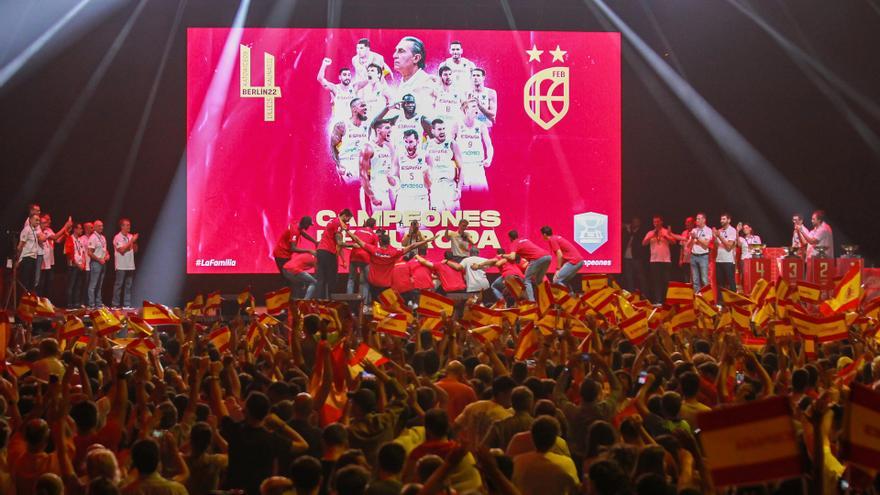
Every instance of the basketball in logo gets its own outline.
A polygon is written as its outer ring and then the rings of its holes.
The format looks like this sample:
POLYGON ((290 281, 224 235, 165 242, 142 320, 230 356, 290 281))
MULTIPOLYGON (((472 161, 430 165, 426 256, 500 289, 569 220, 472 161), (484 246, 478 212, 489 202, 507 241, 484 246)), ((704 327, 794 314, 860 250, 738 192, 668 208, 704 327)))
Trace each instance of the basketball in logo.
POLYGON ((524 108, 529 117, 545 130, 549 130, 567 114, 569 107, 569 67, 551 67, 536 73, 527 81, 524 87, 524 108))

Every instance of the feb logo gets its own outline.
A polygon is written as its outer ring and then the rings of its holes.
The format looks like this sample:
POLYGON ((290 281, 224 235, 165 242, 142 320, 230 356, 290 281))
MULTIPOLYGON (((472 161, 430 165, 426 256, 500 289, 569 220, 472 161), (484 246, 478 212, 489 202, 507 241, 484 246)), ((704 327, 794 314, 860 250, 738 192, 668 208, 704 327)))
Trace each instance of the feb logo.
POLYGON ((591 254, 607 242, 608 236, 608 216, 593 211, 574 215, 574 235, 575 241, 589 253, 591 254))
POLYGON ((262 98, 264 106, 264 121, 270 122, 275 121, 275 99, 281 97, 281 91, 279 87, 275 86, 275 57, 268 53, 264 53, 264 86, 253 86, 251 83, 251 52, 250 48, 244 45, 240 45, 240 96, 243 98, 262 98))
MULTIPOLYGON (((569 109, 570 103, 569 89, 570 85, 570 71, 568 66, 555 66, 541 70, 530 77, 526 82, 523 89, 525 111, 531 119, 545 130, 548 130, 564 118, 569 109)), ((548 51, 552 58, 552 62, 559 62, 564 63, 564 56, 568 52, 561 50, 557 44, 556 49, 548 51)), ((539 62, 544 50, 539 50, 534 44, 532 49, 525 52, 529 55, 529 63, 534 61, 539 62)))

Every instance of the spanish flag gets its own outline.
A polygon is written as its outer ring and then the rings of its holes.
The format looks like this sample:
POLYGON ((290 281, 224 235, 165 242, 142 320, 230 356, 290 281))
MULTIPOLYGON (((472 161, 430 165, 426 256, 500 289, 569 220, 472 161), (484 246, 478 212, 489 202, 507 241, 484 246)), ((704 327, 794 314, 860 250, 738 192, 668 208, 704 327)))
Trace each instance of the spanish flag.
POLYGON ((469 334, 483 344, 491 342, 498 339, 502 332, 502 328, 498 325, 487 325, 471 329, 469 334))
POLYGON ((561 322, 557 314, 549 313, 539 319, 535 324, 543 335, 550 335, 557 329, 561 327, 561 322))
POLYGON ((633 306, 627 299, 620 295, 617 295, 617 303, 621 313, 625 319, 630 318, 636 314, 636 310, 633 306))
POLYGON ((515 300, 518 300, 522 298, 525 291, 525 287, 524 282, 520 277, 516 276, 509 276, 504 279, 504 283, 508 290, 515 300))
POLYGON ((82 320, 73 314, 67 316, 67 318, 59 333, 60 340, 67 340, 77 338, 86 334, 86 329, 82 320))
POLYGON ((784 278, 780 277, 776 283, 776 289, 777 301, 790 301, 794 302, 797 298, 796 287, 789 284, 784 278))
POLYGON ((398 292, 390 288, 382 292, 377 299, 381 306, 388 311, 394 313, 403 313, 407 312, 406 306, 405 302, 398 292))
POLYGON ((700 294, 694 298, 694 306, 697 311, 706 316, 710 318, 714 318, 718 313, 718 309, 712 304, 708 301, 704 299, 700 294))
POLYGON ((631 317, 621 322, 619 326, 621 330, 633 345, 641 345, 650 333, 648 325, 647 313, 640 311, 631 317))
POLYGON ((776 337, 794 337, 794 328, 792 324, 786 319, 780 319, 778 320, 771 320, 770 323, 774 330, 776 337))
POLYGON ((38 297, 37 300, 37 304, 35 312, 36 316, 50 317, 54 317, 56 311, 54 306, 48 298, 44 297, 38 297))
POLYGON ((670 321, 670 325, 673 330, 679 330, 687 327, 692 326, 696 323, 696 314, 693 307, 680 307, 672 317, 670 321))
POLYGON ((609 287, 605 287, 601 289, 597 289, 583 295, 582 298, 586 305, 598 312, 600 307, 604 307, 616 294, 616 290, 609 287))
POLYGON ((529 324, 524 327, 520 333, 514 355, 515 359, 520 360, 528 359, 539 347, 539 336, 534 324, 529 324))
POLYGON ((142 313, 143 320, 151 325, 174 325, 180 323, 180 318, 174 314, 172 310, 166 306, 148 301, 144 301, 142 313))
POLYGON ((258 321, 252 321, 245 335, 245 340, 248 349, 252 351, 256 348, 262 334, 262 327, 258 321))
POLYGON ((20 299, 20 301, 16 311, 18 318, 27 323, 31 323, 36 313, 38 302, 38 298, 35 294, 29 293, 25 293, 20 299))
POLYGON ((282 323, 279 320, 270 315, 266 314, 260 314, 257 318, 258 322, 262 325, 267 327, 279 325, 282 323))
POLYGON ((139 332, 148 336, 152 336, 154 331, 153 327, 147 322, 143 319, 139 317, 135 316, 131 316, 127 318, 129 330, 139 332))
POLYGON ((720 313, 720 315, 716 322, 715 326, 715 330, 721 330, 728 327, 732 324, 732 317, 730 311, 725 311, 720 313))
POLYGON ((369 361, 375 366, 379 367, 389 362, 389 359, 365 343, 361 343, 357 349, 356 349, 347 363, 350 375, 354 378, 364 370, 363 365, 364 361, 369 361))
POLYGON ((409 335, 407 329, 408 327, 406 314, 391 313, 378 324, 376 331, 402 338, 407 338, 409 335))
POLYGON ((857 309, 861 298, 861 271, 859 265, 853 265, 834 288, 832 297, 823 302, 819 308, 823 315, 829 316, 833 314, 857 309))
POLYGON ((751 314, 747 305, 743 304, 730 304, 729 306, 733 326, 737 329, 743 332, 749 331, 751 328, 751 314))
POLYGON ((767 338, 759 338, 747 336, 743 336, 741 342, 744 348, 752 351, 759 352, 766 346, 767 342, 767 338))
POLYGON ((571 334, 576 337, 581 338, 588 336, 592 333, 591 329, 581 320, 573 317, 568 318, 569 327, 571 334))
POLYGON ((238 295, 236 299, 239 306, 243 306, 250 303, 252 306, 252 302, 253 297, 249 286, 240 293, 238 295))
POLYGON ((608 274, 584 274, 582 277, 582 292, 585 293, 595 290, 601 289, 608 286, 608 274))
POLYGON ((505 309, 497 310, 501 315, 503 321, 507 323, 508 325, 513 326, 520 315, 520 308, 515 307, 505 309))
POLYGON ((805 356, 807 359, 812 360, 817 358, 817 346, 818 346, 816 338, 805 334, 802 338, 802 343, 805 356))
POLYGON ((443 322, 439 317, 425 316, 423 314, 419 327, 419 331, 426 331, 430 332, 435 340, 440 340, 444 337, 443 322))
POLYGON ((665 302, 670 305, 677 304, 690 304, 694 297, 693 287, 689 284, 680 282, 669 282, 666 294, 665 302))
POLYGON ((208 342, 212 344, 216 348, 218 352, 226 352, 229 348, 229 343, 231 339, 231 330, 226 326, 222 326, 211 332, 208 336, 208 342))
POLYGON ((715 292, 711 285, 706 285, 700 289, 695 296, 699 296, 712 305, 717 305, 717 302, 715 292))
POLYGON ((850 336, 848 330, 845 320, 845 315, 840 313, 826 317, 814 317, 795 312, 790 312, 789 317, 793 325, 802 334, 815 337, 818 343, 824 343, 846 339, 850 336))
POLYGON ((205 310, 220 309, 222 302, 222 298, 219 291, 214 291, 216 292, 209 293, 206 300, 205 306, 205 310))
POLYGON ((501 315, 498 311, 475 304, 468 307, 463 318, 466 322, 479 326, 494 325, 500 325, 502 321, 501 315))
POLYGON ((106 308, 101 308, 89 314, 92 320, 92 324, 99 336, 106 336, 117 332, 121 327, 121 321, 111 312, 106 308))
POLYGON ((752 313, 751 320, 754 324, 756 328, 761 328, 774 316, 773 307, 771 304, 763 304, 757 309, 752 313))
POLYGON ((536 322, 538 319, 538 309, 536 304, 532 303, 522 303, 518 306, 519 310, 519 319, 522 321, 527 321, 536 322))
POLYGON ((204 313, 204 296, 201 294, 197 294, 193 301, 187 303, 184 310, 186 315, 191 316, 202 316, 204 313))
POLYGON ((765 279, 758 279, 755 283, 750 293, 749 298, 758 303, 761 295, 767 288, 769 286, 769 282, 765 279))
MULTIPOLYGON (((340 331, 342 328, 342 324, 337 309, 333 307, 325 305, 322 305, 317 308, 318 314, 322 320, 326 320, 330 323, 327 328, 329 332, 340 331)), ((273 317, 272 319, 277 323, 277 321, 273 317)))
POLYGON ((742 295, 724 288, 721 289, 722 298, 725 304, 739 304, 741 303, 753 305, 755 301, 742 295))
POLYGON ((381 321, 391 313, 386 310, 375 300, 372 305, 372 319, 376 321, 381 321))
POLYGON ((819 304, 821 297, 821 289, 818 285, 802 281, 798 281, 797 292, 800 301, 812 304, 819 304))
POLYGON ((553 297, 549 281, 545 280, 539 284, 535 288, 537 305, 539 314, 543 315, 547 313, 553 304, 553 297))
POLYGON ((9 339, 11 334, 11 326, 8 313, 5 311, 0 311, 0 365, 4 364, 6 358, 9 339))
POLYGON ((289 287, 285 287, 275 291, 269 292, 265 294, 267 312, 271 315, 276 315, 281 313, 288 307, 290 299, 291 291, 289 287))
POLYGON ((552 292, 554 303, 560 307, 564 312, 570 315, 572 314, 579 302, 577 298, 573 297, 569 292, 567 287, 556 284, 555 283, 552 287, 552 292))
POLYGON ((867 434, 867 432, 877 432, 877 426, 880 422, 880 394, 863 385, 857 383, 852 385, 848 403, 844 409, 845 413, 843 432, 843 437, 841 443, 841 458, 851 463, 856 464, 872 470, 880 470, 880 437, 875 434, 867 434))
POLYGON ((441 315, 444 311, 447 317, 453 316, 454 302, 450 299, 446 297, 430 291, 421 291, 419 298, 419 309, 422 309, 432 311, 438 315, 441 315))
POLYGON ((147 338, 137 338, 125 346, 125 352, 146 359, 150 351, 156 348, 155 342, 147 338))

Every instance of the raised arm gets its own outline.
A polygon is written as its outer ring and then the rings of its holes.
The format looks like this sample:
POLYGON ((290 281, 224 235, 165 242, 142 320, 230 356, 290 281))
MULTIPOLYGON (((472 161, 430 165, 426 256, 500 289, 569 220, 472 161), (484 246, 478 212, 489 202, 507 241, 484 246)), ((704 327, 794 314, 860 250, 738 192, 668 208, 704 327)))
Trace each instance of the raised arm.
POLYGON ((317 75, 317 79, 324 89, 328 90, 332 94, 335 96, 336 92, 336 89, 334 84, 328 81, 325 77, 325 73, 326 69, 333 61, 329 58, 324 58, 318 71, 317 75))

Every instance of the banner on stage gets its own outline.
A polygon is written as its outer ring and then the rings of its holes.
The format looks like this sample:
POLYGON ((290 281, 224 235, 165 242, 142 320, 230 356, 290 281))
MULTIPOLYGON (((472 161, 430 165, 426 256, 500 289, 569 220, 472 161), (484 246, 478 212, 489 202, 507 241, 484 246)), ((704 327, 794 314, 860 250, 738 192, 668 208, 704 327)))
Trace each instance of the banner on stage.
MULTIPOLYGON (((390 234, 392 245, 400 246, 411 221, 417 221, 424 235, 433 235, 468 219, 471 237, 484 258, 507 246, 509 229, 544 246, 539 230, 544 224, 571 241, 585 259, 585 273, 620 272, 621 119, 620 33, 470 30, 191 28, 187 35, 187 273, 272 273, 278 270, 271 252, 284 231, 306 214, 315 220, 310 235, 319 239, 327 223, 344 207, 354 211, 353 226, 371 217, 390 234)), ((429 257, 439 259, 450 241, 438 237, 429 247, 429 257)))

